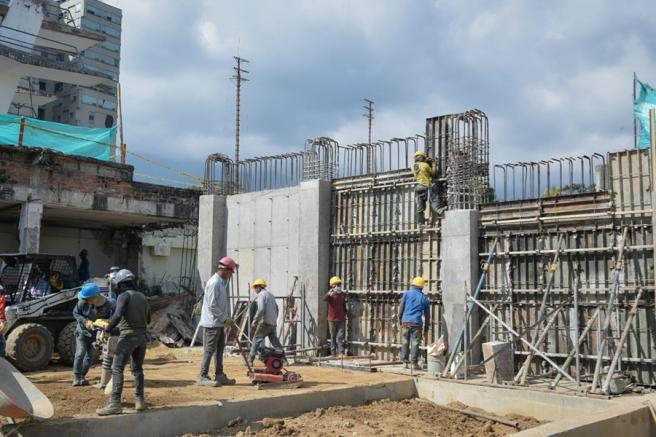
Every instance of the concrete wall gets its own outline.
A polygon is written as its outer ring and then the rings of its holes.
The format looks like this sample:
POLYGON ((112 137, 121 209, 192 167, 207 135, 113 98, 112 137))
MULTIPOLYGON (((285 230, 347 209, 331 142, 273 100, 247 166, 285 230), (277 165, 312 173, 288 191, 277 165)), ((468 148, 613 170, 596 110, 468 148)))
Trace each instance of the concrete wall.
MULTIPOLYGON (((196 283, 199 284, 196 270, 192 271, 193 266, 189 265, 191 260, 194 256, 194 241, 191 235, 196 233, 195 229, 190 228, 185 231, 181 228, 170 228, 144 233, 142 240, 140 275, 140 280, 144 281, 148 286, 161 286, 163 282, 171 281, 179 285, 181 275, 196 275, 196 283), (189 236, 185 241, 184 232, 189 236)), ((188 279, 183 279, 184 286, 189 284, 188 279)))
POLYGON ((101 277, 108 273, 110 266, 120 264, 121 260, 125 259, 125 248, 123 248, 123 241, 122 234, 118 232, 59 227, 53 226, 43 226, 41 230, 41 253, 75 256, 78 264, 80 260, 78 254, 83 249, 87 249, 90 265, 90 272, 92 277, 101 277))
MULTIPOLYGON (((330 196, 330 183, 323 181, 306 181, 295 187, 229 196, 226 201, 227 213, 227 254, 235 259, 240 266, 238 295, 245 299, 249 294, 248 283, 259 277, 266 278, 270 290, 276 296, 287 296, 293 284, 295 276, 299 276, 295 295, 300 295, 301 286, 305 286, 307 308, 306 327, 308 344, 313 344, 317 340, 323 344, 326 335, 325 306, 322 298, 327 286, 329 276, 330 196)), ((215 220, 214 232, 219 232, 222 223, 219 214, 211 214, 208 205, 207 213, 200 216, 198 229, 206 229, 208 220, 215 220)), ((214 245, 199 245, 199 258, 211 258, 214 245)), ((282 311, 282 300, 278 306, 282 311)))
POLYGON ((198 249, 197 266, 200 279, 204 285, 216 270, 218 260, 226 254, 226 218, 227 214, 226 203, 226 197, 221 195, 202 195, 199 200, 199 214, 198 235, 203 237, 198 240, 198 249))
POLYGON ((0 223, 0 253, 12 253, 17 252, 19 243, 18 238, 19 238, 18 231, 18 223, 2 222, 4 223, 0 223))

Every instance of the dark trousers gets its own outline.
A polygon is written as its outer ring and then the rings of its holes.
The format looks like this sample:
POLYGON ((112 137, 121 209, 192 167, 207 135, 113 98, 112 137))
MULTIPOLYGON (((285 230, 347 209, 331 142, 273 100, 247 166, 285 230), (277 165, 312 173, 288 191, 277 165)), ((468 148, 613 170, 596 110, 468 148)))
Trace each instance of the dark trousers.
POLYGON ((219 377, 223 375, 223 355, 225 344, 225 333, 223 327, 217 327, 211 328, 203 327, 203 355, 201 365, 200 377, 208 377, 209 368, 213 356, 215 360, 215 376, 219 377))
POLYGON ((147 339, 145 335, 131 335, 133 336, 120 337, 117 344, 112 365, 112 386, 111 403, 120 403, 123 388, 124 378, 124 369, 131 358, 131 371, 134 377, 135 393, 136 398, 140 399, 144 399, 144 383, 143 364, 146 353, 147 345, 147 339))
POLYGON ((422 325, 417 326, 402 326, 402 359, 404 362, 408 362, 409 356, 411 351, 412 364, 417 364, 419 356, 419 348, 422 338, 422 325))
POLYGON ((94 360, 96 354, 93 346, 94 338, 80 333, 76 333, 76 346, 73 366, 73 370, 75 378, 78 379, 85 377, 88 372, 90 367, 94 360))
POLYGON ((341 355, 344 353, 344 346, 345 324, 345 320, 337 321, 332 321, 328 321, 331 340, 331 354, 334 355, 337 353, 341 355))
POLYGON ((269 325, 262 322, 257 327, 254 337, 253 342, 250 353, 248 358, 250 362, 254 361, 256 355, 263 344, 266 337, 268 337, 270 342, 273 347, 278 348, 283 348, 277 336, 276 331, 276 325, 269 325))
POLYGON ((424 213, 426 208, 427 201, 430 201, 430 206, 434 213, 437 213, 440 208, 440 200, 436 183, 431 188, 423 185, 417 184, 415 187, 416 216, 418 224, 425 224, 425 217, 424 213))
POLYGON ((4 358, 6 355, 6 341, 4 335, 0 333, 0 357, 4 358))

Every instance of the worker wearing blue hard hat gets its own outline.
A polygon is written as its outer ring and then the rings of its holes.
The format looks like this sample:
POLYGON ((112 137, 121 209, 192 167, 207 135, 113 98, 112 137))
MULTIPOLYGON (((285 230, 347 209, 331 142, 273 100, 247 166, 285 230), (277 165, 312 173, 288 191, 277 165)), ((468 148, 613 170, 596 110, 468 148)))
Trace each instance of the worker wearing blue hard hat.
POLYGON ((77 322, 75 334, 76 336, 76 345, 73 369, 74 377, 72 386, 84 386, 89 385, 86 376, 91 365, 94 360, 94 352, 93 343, 96 337, 95 331, 96 329, 93 324, 94 320, 101 318, 108 318, 115 307, 115 302, 101 294, 100 290, 97 284, 93 283, 88 283, 83 285, 78 295, 78 301, 73 311, 73 316, 77 322))

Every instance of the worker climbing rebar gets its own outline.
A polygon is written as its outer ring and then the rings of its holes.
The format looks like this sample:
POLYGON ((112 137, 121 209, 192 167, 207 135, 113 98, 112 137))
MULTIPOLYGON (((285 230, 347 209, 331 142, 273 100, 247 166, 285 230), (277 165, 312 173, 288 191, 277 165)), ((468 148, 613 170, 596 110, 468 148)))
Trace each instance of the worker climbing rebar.
POLYGON ((416 181, 415 190, 416 214, 417 223, 420 227, 425 225, 425 214, 427 200, 433 212, 437 215, 441 215, 444 209, 441 206, 439 195, 437 178, 439 171, 437 164, 427 157, 426 153, 422 151, 417 151, 414 155, 415 162, 411 168, 416 181))

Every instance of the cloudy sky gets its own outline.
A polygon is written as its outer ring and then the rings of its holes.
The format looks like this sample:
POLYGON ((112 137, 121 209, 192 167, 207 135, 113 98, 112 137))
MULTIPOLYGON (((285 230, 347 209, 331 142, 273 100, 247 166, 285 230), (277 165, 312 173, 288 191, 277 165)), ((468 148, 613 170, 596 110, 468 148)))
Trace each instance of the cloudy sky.
MULTIPOLYGON (((633 146, 632 73, 656 86, 656 19, 652 0, 617 1, 585 0, 528 1, 392 0, 239 1, 209 0, 108 0, 124 10, 121 71, 126 138, 129 150, 148 155, 176 168, 201 176, 206 155, 216 152, 234 154, 234 84, 231 79, 234 54, 249 59, 250 81, 243 86, 242 113, 242 153, 244 157, 300 150, 305 139, 326 135, 346 144, 367 141, 367 126, 362 114, 363 97, 375 100, 374 138, 381 139, 423 133, 427 117, 479 108, 490 117, 491 161, 506 162, 620 149, 633 146)), ((177 180, 186 178, 131 157, 138 172, 177 180)))

